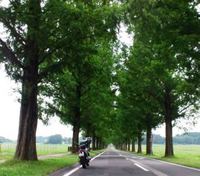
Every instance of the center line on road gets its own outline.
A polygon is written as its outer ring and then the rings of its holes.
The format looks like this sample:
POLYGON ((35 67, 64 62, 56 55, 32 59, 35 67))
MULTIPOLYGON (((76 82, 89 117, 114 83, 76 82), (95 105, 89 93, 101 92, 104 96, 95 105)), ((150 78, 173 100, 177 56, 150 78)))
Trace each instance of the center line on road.
POLYGON ((133 165, 135 165, 145 171, 148 172, 149 170, 136 163, 133 165))
POLYGON ((128 160, 134 163, 134 165, 135 165, 145 171, 148 172, 149 170, 145 168, 138 163, 137 164, 134 160, 127 158, 125 159, 128 160))

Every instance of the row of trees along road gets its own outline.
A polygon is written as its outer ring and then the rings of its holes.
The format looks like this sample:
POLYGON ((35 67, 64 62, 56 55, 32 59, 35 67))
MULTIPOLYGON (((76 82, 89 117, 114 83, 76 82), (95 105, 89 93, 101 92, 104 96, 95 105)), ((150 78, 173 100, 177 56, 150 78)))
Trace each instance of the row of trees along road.
MULTIPOLYGON (((194 1, 181 1, 171 0, 161 1, 131 0, 127 6, 127 21, 129 28, 133 33, 134 37, 133 45, 130 49, 130 55, 121 58, 124 63, 118 70, 118 81, 121 93, 118 100, 118 115, 117 120, 121 122, 116 134, 123 134, 120 138, 125 147, 129 146, 131 139, 133 142, 133 151, 135 138, 137 136, 138 146, 138 152, 141 152, 141 136, 142 132, 146 131, 147 146, 146 153, 152 155, 152 148, 151 129, 164 122, 166 126, 165 156, 174 156, 172 134, 173 121, 185 115, 186 110, 190 107, 197 108, 199 101, 199 73, 200 64, 199 60, 200 52, 199 48, 200 26, 199 14, 197 8, 198 2, 194 1)), ((114 140, 120 141, 118 138, 114 140)))
POLYGON ((130 142, 134 151, 135 141, 138 141, 138 152, 142 151, 141 145, 143 132, 147 131, 147 154, 152 154, 152 147, 151 130, 165 121, 166 127, 166 147, 165 156, 173 156, 172 125, 173 120, 183 117, 188 107, 197 108, 199 97, 199 70, 200 66, 199 59, 199 39, 200 23, 197 8, 198 2, 190 0, 185 1, 175 0, 158 1, 146 0, 114 1, 109 0, 79 1, 48 0, 44 1, 38 0, 10 0, 9 7, 0 7, 0 23, 4 26, 5 35, 0 37, 0 62, 4 63, 8 75, 22 85, 20 91, 21 97, 20 123, 15 158, 21 160, 37 160, 36 145, 36 133, 38 117, 45 122, 53 115, 58 115, 63 123, 73 125, 72 151, 76 153, 80 130, 84 131, 84 136, 93 136, 93 148, 99 148, 110 142, 123 149, 130 148, 130 142), (118 30, 121 23, 127 26, 130 32, 134 34, 133 46, 129 48, 118 46, 117 36, 118 30))
POLYGON ((89 90, 89 84, 95 84, 92 80, 98 70, 100 75, 104 68, 95 69, 99 64, 103 65, 110 61, 101 62, 97 59, 101 59, 99 54, 99 47, 103 52, 103 48, 108 47, 103 55, 107 56, 106 52, 112 47, 112 43, 115 39, 115 27, 119 21, 120 11, 120 6, 110 1, 75 1, 49 0, 45 1, 37 0, 11 0, 8 7, 0 7, 0 21, 8 35, 0 38, 0 59, 5 65, 7 73, 15 80, 21 82, 22 86, 21 91, 21 105, 19 130, 15 158, 21 160, 37 160, 36 147, 36 133, 38 117, 47 109, 37 104, 42 105, 43 94, 51 98, 53 94, 53 100, 59 99, 56 105, 56 109, 61 110, 63 115, 60 116, 63 121, 73 124, 73 147, 78 141, 78 136, 81 122, 82 100, 85 91, 89 90), (55 92, 48 92, 48 87, 53 88, 55 92), (67 99, 64 106, 62 103, 65 95, 67 99), (42 95, 39 100, 38 95, 42 95), (70 79, 70 82, 66 82, 70 79))

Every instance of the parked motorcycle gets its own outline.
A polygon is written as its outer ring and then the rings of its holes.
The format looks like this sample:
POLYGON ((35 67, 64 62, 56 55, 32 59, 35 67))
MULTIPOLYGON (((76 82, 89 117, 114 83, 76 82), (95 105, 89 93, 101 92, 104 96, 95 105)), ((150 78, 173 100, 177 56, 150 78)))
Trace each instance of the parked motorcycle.
POLYGON ((91 138, 87 138, 87 139, 81 142, 80 141, 79 150, 79 161, 82 166, 82 168, 86 168, 86 166, 89 166, 90 158, 91 160, 89 152, 90 148, 91 138))

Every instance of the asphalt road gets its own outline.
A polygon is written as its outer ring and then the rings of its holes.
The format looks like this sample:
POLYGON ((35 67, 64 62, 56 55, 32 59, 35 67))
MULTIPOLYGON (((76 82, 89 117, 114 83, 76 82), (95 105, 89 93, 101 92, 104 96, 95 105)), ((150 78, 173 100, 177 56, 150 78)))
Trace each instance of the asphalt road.
POLYGON ((200 176, 200 169, 194 169, 181 166, 172 164, 169 163, 143 157, 139 157, 133 154, 132 154, 125 152, 110 149, 105 152, 92 161, 87 169, 83 169, 79 166, 77 166, 71 170, 67 170, 62 173, 57 174, 57 176, 111 176, 200 176))

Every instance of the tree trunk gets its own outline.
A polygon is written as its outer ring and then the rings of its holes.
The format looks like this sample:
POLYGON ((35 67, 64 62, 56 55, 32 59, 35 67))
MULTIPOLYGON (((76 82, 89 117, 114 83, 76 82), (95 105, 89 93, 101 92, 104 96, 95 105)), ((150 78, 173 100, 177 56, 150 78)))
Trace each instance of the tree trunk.
POLYGON ((123 150, 123 144, 120 144, 120 150, 123 150))
POLYGON ((172 129, 172 124, 171 120, 167 119, 165 119, 166 129, 166 137, 165 141, 166 139, 165 144, 165 157, 167 157, 174 156, 173 145, 172 129))
POLYGON ((135 140, 133 138, 132 143, 132 152, 135 152, 135 140))
POLYGON ((141 144, 142 140, 142 136, 140 131, 138 134, 138 148, 137 153, 142 153, 142 146, 141 144))
POLYGON ((96 148, 96 138, 94 134, 93 133, 92 142, 92 149, 95 150, 96 148))
POLYGON ((29 75, 31 79, 27 79, 23 80, 22 85, 21 105, 20 114, 19 127, 17 145, 15 155, 15 159, 22 160, 37 160, 36 143, 36 136, 37 122, 38 116, 37 118, 38 113, 37 100, 38 89, 37 84, 37 74, 31 73, 30 73, 26 71, 24 73, 25 77, 29 75))
POLYGON ((73 126, 73 130, 72 145, 72 153, 76 153, 78 151, 79 137, 79 129, 80 129, 78 125, 77 124, 73 126))
POLYGON ((100 142, 99 137, 96 137, 96 146, 99 151, 100 148, 100 142))
POLYGON ((99 148, 102 149, 103 147, 102 139, 100 137, 99 144, 99 148))
POLYGON ((164 100, 165 108, 165 120, 166 130, 165 147, 165 157, 167 157, 174 156, 173 145, 172 128, 172 108, 171 95, 171 91, 167 86, 165 89, 165 102, 164 100))
POLYGON ((127 150, 130 151, 130 140, 128 138, 127 143, 128 147, 127 150))
POLYGON ((147 127, 146 140, 146 154, 148 155, 152 155, 153 154, 152 145, 152 134, 151 127, 147 127))
POLYGON ((78 84, 76 90, 76 104, 74 108, 74 112, 73 125, 73 130, 72 145, 72 153, 74 153, 78 152, 79 138, 80 125, 81 115, 80 107, 81 101, 81 88, 80 84, 78 84))
POLYGON ((27 35, 25 51, 25 56, 24 63, 22 84, 21 103, 20 114, 19 127, 17 144, 14 158, 20 160, 37 160, 36 143, 36 134, 38 115, 37 97, 38 93, 38 70, 39 54, 38 39, 38 35, 40 28, 40 19, 41 11, 40 0, 30 0, 28 4, 28 9, 29 19, 27 22, 27 35))

